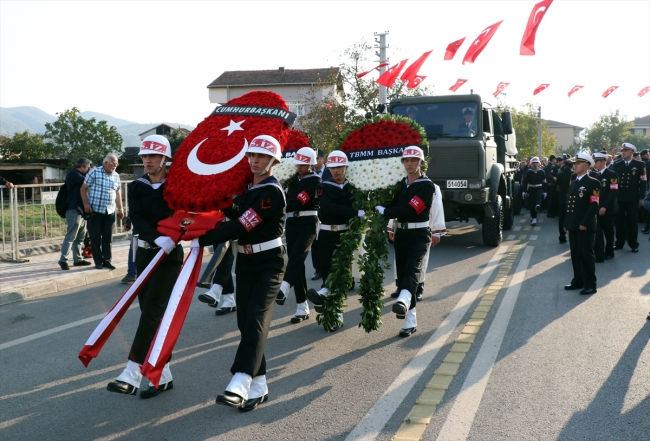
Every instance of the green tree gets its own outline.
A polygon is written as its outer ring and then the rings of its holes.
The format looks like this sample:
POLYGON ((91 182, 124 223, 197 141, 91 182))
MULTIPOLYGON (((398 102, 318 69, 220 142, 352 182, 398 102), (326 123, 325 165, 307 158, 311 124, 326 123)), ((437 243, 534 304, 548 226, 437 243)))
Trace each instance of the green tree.
MULTIPOLYGON (((336 149, 342 141, 341 137, 351 125, 357 123, 369 113, 373 115, 379 114, 379 86, 376 82, 374 76, 370 74, 366 77, 358 78, 357 74, 368 68, 373 62, 369 57, 374 56, 372 47, 365 42, 359 42, 346 49, 342 56, 342 61, 338 69, 334 68, 328 77, 322 79, 318 82, 303 95, 302 99, 308 112, 298 119, 297 127, 308 135, 312 143, 312 147, 320 148, 327 152, 336 149), (320 90, 327 85, 333 86, 326 96, 321 96, 320 90)), ((405 96, 433 95, 434 90, 433 86, 420 86, 409 90, 404 82, 397 80, 391 89, 387 89, 387 100, 405 96)))
POLYGON ((633 144, 636 148, 639 153, 642 150, 646 149, 650 151, 650 137, 642 135, 634 135, 630 134, 625 139, 624 137, 623 142, 627 142, 633 144))
MULTIPOLYGON (((513 126, 515 130, 517 148, 519 158, 533 157, 538 155, 538 125, 539 121, 536 107, 531 102, 523 106, 523 110, 519 111, 514 108, 509 109, 512 116, 513 126)), ((542 156, 548 156, 555 153, 556 139, 550 131, 545 121, 542 119, 542 156)))
POLYGON ((3 161, 17 161, 22 162, 40 160, 52 158, 54 153, 54 149, 46 144, 44 140, 44 136, 40 134, 33 134, 28 131, 20 133, 16 133, 11 137, 5 138, 0 146, 0 156, 3 161))
POLYGON ((176 155, 175 154, 178 148, 186 138, 186 134, 180 130, 172 130, 170 135, 165 135, 169 140, 172 151, 172 155, 176 155))
POLYGON ((104 157, 111 153, 121 153, 122 137, 114 126, 109 127, 106 121, 97 122, 95 118, 87 119, 81 117, 78 108, 73 108, 57 114, 58 118, 54 123, 45 123, 46 131, 44 136, 52 147, 57 157, 66 158, 73 162, 80 157, 85 157, 100 165, 104 157))
POLYGON ((604 150, 611 154, 616 148, 620 147, 621 143, 628 137, 631 136, 630 129, 633 125, 633 122, 627 122, 625 116, 621 115, 619 109, 607 115, 602 115, 599 120, 586 129, 584 136, 585 142, 583 143, 590 153, 604 150))

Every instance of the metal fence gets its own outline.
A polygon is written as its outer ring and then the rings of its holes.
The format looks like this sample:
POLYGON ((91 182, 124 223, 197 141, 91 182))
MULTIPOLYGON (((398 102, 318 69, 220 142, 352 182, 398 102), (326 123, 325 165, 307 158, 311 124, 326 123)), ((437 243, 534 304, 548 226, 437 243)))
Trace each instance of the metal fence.
MULTIPOLYGON (((11 253, 12 259, 17 260, 20 248, 26 248, 45 243, 62 242, 67 230, 66 221, 56 213, 55 202, 60 186, 64 183, 47 183, 43 184, 16 185, 10 189, 5 186, 0 186, 0 219, 1 223, 0 234, 0 253, 11 253)), ((121 181, 121 195, 126 213, 128 196, 127 184, 133 181, 121 181)), ((123 221, 116 219, 114 233, 124 232, 123 221)))

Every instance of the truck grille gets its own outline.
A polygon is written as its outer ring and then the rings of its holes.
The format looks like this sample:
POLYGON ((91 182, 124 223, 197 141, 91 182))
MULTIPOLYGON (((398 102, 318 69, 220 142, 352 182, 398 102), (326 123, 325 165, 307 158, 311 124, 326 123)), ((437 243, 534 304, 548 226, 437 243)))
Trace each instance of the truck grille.
POLYGON ((443 179, 479 178, 479 155, 476 147, 446 147, 444 148, 429 148, 429 154, 431 161, 427 174, 431 179, 436 180, 443 179))

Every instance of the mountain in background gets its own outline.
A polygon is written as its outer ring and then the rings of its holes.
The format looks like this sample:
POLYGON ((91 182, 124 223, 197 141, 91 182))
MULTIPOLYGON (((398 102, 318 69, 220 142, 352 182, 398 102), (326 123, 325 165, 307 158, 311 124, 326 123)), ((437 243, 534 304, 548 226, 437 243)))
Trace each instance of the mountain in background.
MULTIPOLYGON (((18 132, 23 132, 27 130, 33 133, 38 133, 43 134, 45 131, 45 123, 56 121, 57 117, 49 114, 36 107, 26 106, 20 106, 22 107, 0 108, 0 135, 11 136, 18 132)), ((150 123, 142 124, 100 113, 91 111, 85 111, 80 113, 83 118, 88 119, 94 118, 98 121, 106 121, 109 126, 115 126, 123 139, 122 147, 139 146, 141 141, 138 135, 162 123, 150 123)), ((192 126, 175 123, 166 123, 173 127, 181 127, 190 130, 194 130, 192 126)))

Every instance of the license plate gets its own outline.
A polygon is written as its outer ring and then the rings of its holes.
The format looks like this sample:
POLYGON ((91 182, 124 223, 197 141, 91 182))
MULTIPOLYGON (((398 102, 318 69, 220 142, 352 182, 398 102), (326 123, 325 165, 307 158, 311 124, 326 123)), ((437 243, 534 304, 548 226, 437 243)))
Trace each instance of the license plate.
POLYGON ((447 180, 447 187, 448 189, 457 188, 467 188, 467 180, 447 180))

